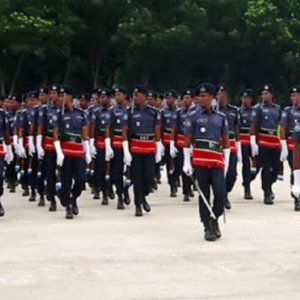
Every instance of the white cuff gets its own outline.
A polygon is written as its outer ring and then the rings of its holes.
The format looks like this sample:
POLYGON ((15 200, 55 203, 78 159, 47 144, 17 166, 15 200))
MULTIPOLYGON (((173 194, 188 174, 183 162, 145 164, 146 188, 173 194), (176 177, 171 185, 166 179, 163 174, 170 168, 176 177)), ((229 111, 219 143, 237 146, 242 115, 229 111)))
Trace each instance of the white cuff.
POLYGON ((14 146, 18 144, 18 135, 13 135, 13 144, 14 146))
POLYGON ((37 147, 40 147, 41 149, 42 145, 42 135, 38 134, 40 135, 37 135, 36 139, 36 143, 37 147))
POLYGON ((252 144, 256 144, 256 136, 255 135, 251 135, 250 138, 250 143, 252 144))
POLYGON ((122 142, 123 149, 124 153, 125 151, 128 152, 129 152, 129 144, 128 140, 126 140, 122 142))
POLYGON ((111 139, 109 138, 105 138, 105 148, 111 147, 111 139))
POLYGON ((61 149, 61 144, 59 140, 55 140, 54 143, 54 147, 56 151, 57 154, 63 154, 62 147, 61 149))
POLYGON ((22 137, 18 139, 18 143, 20 146, 24 147, 24 141, 23 137, 22 137))
POLYGON ((294 179, 294 185, 296 186, 300 186, 300 169, 295 170, 293 171, 294 179))
POLYGON ((33 140, 33 136, 31 134, 29 137, 28 135, 28 140, 29 144, 34 144, 33 140))
POLYGON ((95 138, 90 138, 89 141, 90 147, 95 145, 95 138))
POLYGON ((223 148, 223 152, 224 158, 225 166, 228 166, 229 165, 230 155, 230 148, 225 148, 224 150, 223 148))
POLYGON ((85 153, 90 152, 89 141, 90 140, 84 140, 83 143, 85 153))

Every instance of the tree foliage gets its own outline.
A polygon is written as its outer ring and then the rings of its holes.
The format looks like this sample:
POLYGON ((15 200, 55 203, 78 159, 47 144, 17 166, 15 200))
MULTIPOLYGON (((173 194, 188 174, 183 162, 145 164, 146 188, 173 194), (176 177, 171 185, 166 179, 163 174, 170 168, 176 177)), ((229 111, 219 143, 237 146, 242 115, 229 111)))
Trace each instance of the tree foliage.
POLYGON ((153 0, 1 0, 0 5, 0 82, 1 92, 11 93, 54 82, 61 82, 73 85, 80 91, 89 90, 93 87, 121 83, 130 86, 138 82, 146 84, 152 88, 160 90, 171 88, 181 89, 203 80, 211 80, 215 82, 227 82, 234 92, 245 86, 257 87, 266 82, 273 83, 279 94, 285 93, 288 88, 299 81, 298 71, 300 66, 300 18, 300 1, 294 0, 153 0))

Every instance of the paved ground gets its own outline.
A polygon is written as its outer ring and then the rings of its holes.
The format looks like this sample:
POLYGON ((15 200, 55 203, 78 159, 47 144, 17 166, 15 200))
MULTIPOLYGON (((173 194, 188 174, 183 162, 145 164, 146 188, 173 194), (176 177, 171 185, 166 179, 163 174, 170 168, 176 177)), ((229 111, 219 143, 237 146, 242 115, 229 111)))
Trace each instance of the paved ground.
POLYGON ((160 186, 160 191, 150 197, 150 201, 153 205, 151 214, 140 219, 133 217, 133 206, 121 212, 115 209, 116 202, 112 200, 108 207, 101 207, 100 202, 91 199, 90 193, 85 193, 80 203, 81 210, 79 218, 69 221, 64 219, 64 213, 62 209, 55 213, 49 213, 46 208, 39 208, 17 194, 6 194, 5 203, 7 214, 0 222, 0 299, 40 299, 123 299, 274 299, 297 299, 300 294, 300 236, 300 213, 293 212, 292 202, 289 196, 289 186, 287 180, 276 184, 274 190, 276 194, 276 204, 269 208, 262 204, 259 183, 255 183, 253 189, 256 200, 249 202, 243 200, 240 181, 231 196, 233 208, 227 215, 227 225, 222 225, 223 239, 215 243, 208 243, 203 240, 202 228, 199 223, 196 200, 186 204, 182 202, 181 196, 176 199, 170 199, 165 185, 160 186))

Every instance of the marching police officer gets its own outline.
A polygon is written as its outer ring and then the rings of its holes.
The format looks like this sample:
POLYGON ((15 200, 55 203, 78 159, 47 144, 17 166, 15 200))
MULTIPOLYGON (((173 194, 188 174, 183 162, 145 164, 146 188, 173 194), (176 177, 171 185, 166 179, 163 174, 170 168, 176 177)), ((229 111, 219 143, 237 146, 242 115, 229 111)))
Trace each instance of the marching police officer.
POLYGON ((250 143, 250 138, 251 116, 253 108, 252 106, 253 98, 254 93, 252 89, 247 88, 241 92, 241 97, 242 105, 239 110, 240 124, 240 138, 242 149, 242 174, 244 190, 244 199, 248 200, 252 200, 253 198, 251 191, 250 185, 251 181, 255 178, 255 174, 251 173, 251 167, 252 159, 250 143))
POLYGON ((255 110, 252 111, 251 121, 250 140, 252 156, 255 156, 259 155, 258 160, 259 165, 262 169, 262 174, 261 178, 262 182, 262 188, 264 192, 264 203, 267 205, 273 205, 274 195, 272 189, 272 185, 277 179, 280 168, 280 154, 281 146, 278 134, 278 127, 281 116, 281 110, 280 106, 274 103, 274 92, 272 86, 267 84, 260 90, 261 104, 257 106, 255 110))
POLYGON ((47 182, 47 187, 46 191, 47 195, 47 199, 50 203, 49 211, 53 212, 57 210, 56 199, 55 201, 56 190, 55 186, 56 180, 56 154, 54 146, 53 129, 53 115, 59 113, 61 108, 61 104, 59 96, 59 89, 58 85, 52 85, 49 90, 48 97, 49 97, 47 105, 41 105, 39 109, 38 124, 38 129, 36 141, 37 154, 39 160, 44 160, 44 177, 47 182))
POLYGON ((3 108, 0 108, 0 217, 3 217, 5 213, 2 203, 2 198, 4 191, 4 167, 5 161, 8 165, 9 164, 13 161, 14 157, 12 150, 11 142, 9 132, 9 123, 7 117, 7 115, 3 108))
POLYGON ((128 93, 126 88, 122 86, 118 86, 114 88, 115 98, 117 102, 115 106, 111 108, 111 118, 112 140, 112 146, 114 153, 114 157, 111 162, 112 166, 111 170, 112 170, 113 183, 115 184, 118 197, 117 209, 124 209, 124 203, 129 206, 130 200, 128 191, 128 187, 124 188, 123 172, 124 174, 124 165, 123 136, 122 134, 124 125, 128 125, 128 115, 127 110, 125 106, 126 102, 125 102, 127 94, 128 93))
POLYGON ((108 196, 110 180, 110 169, 111 167, 110 162, 114 155, 114 152, 111 145, 111 116, 110 105, 112 93, 110 89, 106 88, 102 88, 99 92, 100 101, 101 107, 93 112, 92 120, 90 126, 90 145, 92 157, 96 158, 95 159, 95 193, 94 198, 99 199, 99 193, 102 191, 103 194, 102 205, 108 205, 109 201, 108 196))
MULTIPOLYGON (((293 162, 294 142, 292 138, 294 129, 296 125, 300 123, 300 86, 293 86, 290 92, 290 99, 292 105, 285 108, 282 113, 280 124, 281 126, 280 131, 281 147, 281 151, 280 160, 283 161, 287 159, 291 170, 291 175, 290 180, 292 187, 294 183, 293 172, 293 162)), ((300 211, 300 204, 297 198, 295 198, 295 211, 300 211)))
POLYGON ((230 154, 228 132, 228 123, 224 114, 217 111, 212 108, 212 101, 215 95, 216 88, 211 83, 202 83, 196 90, 201 106, 196 109, 192 114, 188 115, 185 125, 184 162, 183 170, 188 176, 192 176, 194 166, 195 170, 195 174, 199 187, 204 196, 199 196, 199 210, 200 218, 204 225, 205 233, 205 239, 208 241, 214 241, 222 236, 219 228, 218 219, 224 212, 224 204, 226 197, 226 185, 225 178, 229 165, 230 154), (210 198, 210 188, 212 188, 214 199, 212 209, 209 204, 210 198), (193 144, 193 153, 190 149, 193 144), (191 161, 191 154, 192 156, 192 164, 191 161))
MULTIPOLYGON (((162 140, 165 148, 164 157, 167 171, 168 183, 170 186, 170 197, 176 197, 177 189, 176 179, 175 174, 175 157, 171 157, 170 153, 170 149, 171 135, 172 128, 176 123, 176 108, 175 103, 177 96, 174 91, 170 91, 165 94, 166 102, 166 107, 162 109, 161 114, 162 140)), ((173 143, 172 145, 173 149, 175 146, 173 143)))
MULTIPOLYGON (((223 113, 226 117, 228 122, 229 129, 229 133, 230 151, 231 151, 229 167, 226 178, 226 182, 227 194, 232 191, 233 188, 236 181, 237 175, 237 161, 241 162, 242 158, 239 127, 240 123, 239 117, 238 108, 228 103, 228 88, 224 85, 220 85, 217 89, 217 97, 219 101, 219 111, 223 113)), ((231 209, 231 204, 229 200, 227 195, 225 206, 226 209, 231 209)))
POLYGON ((66 208, 66 219, 73 219, 73 215, 78 215, 79 211, 77 203, 77 198, 80 196, 85 184, 86 178, 86 163, 89 164, 91 160, 87 122, 86 115, 83 110, 73 107, 73 90, 69 87, 61 87, 59 92, 63 106, 60 112, 53 114, 52 119, 54 146, 57 156, 57 164, 61 169, 61 181, 62 185, 61 196, 61 202, 66 208))
POLYGON ((135 216, 139 217, 143 216, 142 207, 146 212, 150 212, 151 208, 146 199, 149 194, 152 187, 155 175, 155 163, 161 161, 162 146, 161 143, 161 117, 157 110, 147 106, 146 101, 148 92, 146 87, 138 84, 133 91, 134 105, 129 115, 128 126, 128 131, 124 130, 123 133, 123 145, 124 155, 126 159, 126 165, 130 164, 130 156, 128 144, 128 140, 130 140, 131 151, 132 155, 131 170, 131 174, 133 183, 134 199, 136 207, 135 216))
MULTIPOLYGON (((15 124, 16 112, 20 107, 21 98, 18 96, 12 96, 9 100, 8 106, 7 109, 7 115, 9 126, 9 134, 11 138, 13 137, 15 124)), ((17 179, 16 164, 17 158, 14 154, 14 159, 8 166, 7 164, 6 172, 6 176, 10 190, 11 193, 16 193, 17 179)))
POLYGON ((194 94, 192 89, 187 89, 182 92, 182 107, 177 110, 176 124, 173 125, 170 146, 170 155, 173 159, 177 158, 176 161, 176 166, 175 170, 176 174, 181 175, 182 179, 182 184, 184 199, 182 200, 186 202, 190 201, 190 196, 194 196, 191 187, 192 182, 190 177, 186 175, 183 171, 183 150, 185 138, 184 135, 185 125, 186 119, 188 115, 193 113, 191 108, 195 106, 193 103, 193 98, 194 94))

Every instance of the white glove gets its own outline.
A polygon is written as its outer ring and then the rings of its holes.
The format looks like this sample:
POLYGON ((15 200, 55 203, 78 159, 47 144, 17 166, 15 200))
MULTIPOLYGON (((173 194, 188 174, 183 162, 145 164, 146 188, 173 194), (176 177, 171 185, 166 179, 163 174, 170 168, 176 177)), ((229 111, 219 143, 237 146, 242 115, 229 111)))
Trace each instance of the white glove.
POLYGON ((59 167, 62 167, 64 159, 64 155, 62 150, 61 145, 59 140, 55 140, 57 141, 54 141, 54 145, 56 152, 57 157, 56 162, 59 167))
POLYGON ((90 164, 92 160, 91 153, 90 154, 90 149, 89 140, 84 140, 83 143, 85 154, 85 160, 87 164, 90 164))
POLYGON ((165 154, 165 148, 162 142, 162 141, 159 142, 160 144, 161 157, 163 157, 165 154))
POLYGON ((292 188, 292 192, 293 196, 299 199, 300 195, 300 170, 298 169, 293 171, 294 180, 294 184, 292 188))
POLYGON ((28 143, 29 141, 28 145, 29 149, 28 150, 30 156, 33 156, 36 151, 34 144, 34 137, 32 136, 28 136, 28 143))
POLYGON ((172 140, 170 142, 170 155, 173 159, 174 158, 177 156, 178 151, 176 147, 175 146, 175 142, 176 141, 172 140))
POLYGON ((7 163, 8 164, 9 164, 13 161, 14 157, 12 149, 12 146, 11 145, 7 145, 3 144, 6 146, 6 151, 5 158, 4 158, 7 163))
POLYGON ((238 162, 240 162, 241 164, 242 160, 242 152, 241 143, 240 141, 236 141, 237 154, 237 158, 238 162))
POLYGON ((92 137, 89 141, 90 152, 93 159, 94 158, 95 158, 97 154, 97 150, 95 146, 95 139, 93 138, 92 137))
POLYGON ((250 137, 250 141, 252 156, 253 157, 257 156, 259 153, 259 148, 256 142, 256 137, 255 135, 251 135, 250 137))
POLYGON ((36 147, 39 161, 40 160, 42 160, 45 154, 45 152, 42 146, 42 135, 38 134, 40 135, 37 135, 36 140, 36 147))
POLYGON ((191 148, 183 148, 184 158, 184 162, 183 169, 184 173, 188 176, 192 176, 193 172, 193 169, 191 163, 191 159, 192 153, 191 148))
POLYGON ((129 144, 127 140, 126 140, 122 142, 124 157, 124 162, 126 166, 130 166, 132 161, 132 157, 129 151, 129 144))
POLYGON ((17 154, 18 156, 19 154, 19 148, 18 139, 18 135, 13 135, 13 144, 15 151, 17 154))
POLYGON ((105 138, 105 159, 106 161, 110 161, 114 156, 114 154, 113 150, 111 146, 111 139, 109 138, 105 138))
POLYGON ((288 148, 287 141, 285 140, 280 140, 281 146, 280 162, 281 160, 282 162, 287 159, 288 155, 288 148))
POLYGON ((156 152, 155 159, 156 163, 159 163, 161 161, 162 157, 162 146, 163 146, 161 142, 162 141, 158 141, 157 143, 156 141, 156 152))
POLYGON ((24 140, 23 138, 19 138, 18 142, 19 154, 18 152, 19 157, 24 158, 26 158, 26 151, 24 147, 24 140))
POLYGON ((223 148, 224 162, 225 165, 224 170, 224 175, 226 178, 228 170, 230 161, 230 148, 225 148, 224 150, 223 148))

